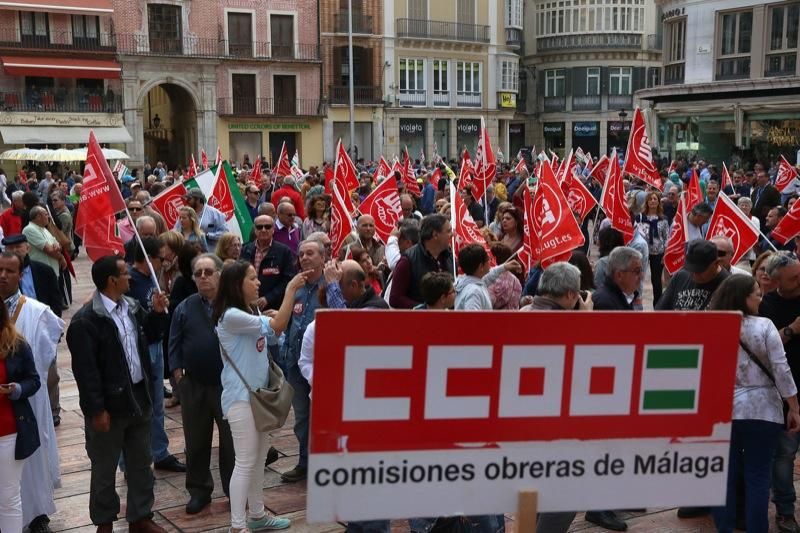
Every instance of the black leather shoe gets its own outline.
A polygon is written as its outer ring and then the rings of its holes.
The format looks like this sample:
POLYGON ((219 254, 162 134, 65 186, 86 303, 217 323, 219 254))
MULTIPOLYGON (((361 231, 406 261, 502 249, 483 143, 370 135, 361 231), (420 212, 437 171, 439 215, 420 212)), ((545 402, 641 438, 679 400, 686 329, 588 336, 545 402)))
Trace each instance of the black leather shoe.
POLYGON ((627 524, 618 517, 614 511, 589 511, 585 513, 585 520, 606 529, 617 531, 627 531, 627 524))
POLYGON ((269 447, 268 453, 266 457, 265 466, 267 466, 275 462, 279 459, 279 454, 277 450, 273 447, 269 447))
POLYGON ((162 460, 155 463, 154 464, 155 469, 161 470, 181 473, 186 472, 186 465, 180 462, 174 455, 171 455, 166 458, 162 460))
POLYGON ((33 519, 29 525, 28 533, 53 533, 49 526, 50 519, 45 515, 40 515, 33 519))
POLYGON ((205 507, 209 505, 211 501, 211 497, 206 497, 202 498, 198 497, 192 497, 186 505, 186 513, 191 515, 196 514, 202 511, 205 507))
POLYGON ((295 482, 304 480, 307 476, 307 468, 303 466, 297 465, 295 468, 282 474, 281 478, 283 482, 295 482))
POLYGON ((679 507, 677 513, 678 518, 696 518, 705 516, 711 513, 711 509, 708 507, 679 507))

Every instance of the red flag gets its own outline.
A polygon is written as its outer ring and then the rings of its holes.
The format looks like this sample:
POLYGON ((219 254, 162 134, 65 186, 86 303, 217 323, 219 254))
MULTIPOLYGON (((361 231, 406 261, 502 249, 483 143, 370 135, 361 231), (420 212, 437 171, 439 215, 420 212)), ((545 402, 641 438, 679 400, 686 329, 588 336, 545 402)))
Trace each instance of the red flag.
POLYGON ((474 175, 475 171, 474 167, 470 159, 469 152, 465 149, 462 156, 462 163, 459 170, 458 183, 457 187, 458 191, 462 190, 472 183, 472 176, 474 175))
POLYGON ((115 213, 125 210, 125 204, 110 168, 92 131, 90 131, 80 204, 74 229, 82 239, 90 260, 95 261, 104 256, 114 254, 124 256, 124 246, 117 232, 115 213))
POLYGON ((276 163, 273 164, 274 171, 276 172, 277 176, 284 177, 292 175, 288 157, 288 154, 285 141, 284 141, 279 155, 276 163))
POLYGON ((359 211, 363 214, 367 214, 373 217, 375 222, 375 234, 382 242, 387 243, 390 235, 396 226, 397 221, 402 217, 402 213, 397 185, 395 179, 385 179, 359 204, 359 211))
POLYGON ((549 152, 551 156, 550 161, 550 165, 552 170, 556 171, 559 167, 559 162, 560 160, 556 153, 555 153, 550 149, 548 149, 549 152))
POLYGON ((204 170, 207 170, 209 167, 208 158, 206 153, 204 149, 201 149, 201 163, 203 167, 204 170))
POLYGON ((480 200, 489 184, 494 180, 496 173, 496 162, 495 155, 492 149, 491 143, 486 125, 483 117, 481 117, 481 123, 480 136, 476 151, 475 172, 475 176, 473 182, 472 194, 476 201, 480 200))
POLYGON ((573 176, 569 179, 570 183, 566 197, 571 210, 578 215, 581 223, 597 204, 597 202, 595 198, 578 177, 573 176))
POLYGON ((514 169, 514 172, 518 174, 519 172, 520 174, 523 169, 527 171, 527 166, 526 162, 524 158, 520 158, 517 164, 514 169))
POLYGON ((391 170, 393 176, 395 172, 399 172, 402 177, 403 171, 403 167, 399 160, 397 156, 395 156, 393 162, 393 164, 391 170))
POLYGON ((523 188, 523 202, 524 206, 523 219, 523 228, 524 232, 523 239, 523 245, 518 251, 517 255, 519 260, 526 268, 526 272, 530 271, 535 264, 537 259, 536 252, 538 245, 538 236, 535 231, 534 227, 535 213, 533 209, 533 200, 527 185, 521 185, 523 188))
POLYGON ((633 175, 654 187, 661 189, 663 185, 661 177, 652 159, 652 154, 647 135, 645 122, 641 109, 637 107, 634 113, 633 121, 626 151, 623 172, 633 175))
POLYGON ((686 192, 680 196, 675 217, 666 245, 663 261, 664 266, 669 273, 673 274, 682 268, 685 262, 686 230, 686 219, 687 211, 685 202, 686 192))
POLYGON ((790 165, 783 155, 781 155, 778 171, 775 182, 775 186, 781 194, 793 181, 799 177, 795 168, 790 165))
POLYGON ((624 241, 626 245, 634 238, 634 230, 626 200, 624 186, 618 158, 616 152, 616 148, 612 153, 610 164, 610 170, 601 197, 601 205, 611 222, 611 226, 621 232, 624 237, 624 241))
POLYGON ((332 194, 331 187, 331 183, 334 177, 334 173, 333 168, 328 164, 324 169, 324 174, 325 194, 332 194))
MULTIPOLYGON (((332 257, 337 257, 344 241, 353 230, 351 215, 344 203, 344 201, 339 192, 338 188, 334 186, 333 190, 330 219, 331 223, 329 234, 331 240, 332 252, 332 257)), ((338 181, 334 179, 334 184, 338 181)))
POLYGON ((174 227, 179 217, 179 209, 188 203, 183 199, 187 192, 184 184, 180 183, 168 188, 154 198, 151 205, 155 209, 164 217, 167 227, 170 228, 174 227))
POLYGON ((610 160, 607 155, 602 155, 598 160, 593 166, 591 171, 589 177, 594 179, 604 186, 607 177, 610 166, 610 160))
POLYGON ((343 146, 341 139, 339 139, 334 168, 334 174, 336 179, 340 181, 348 192, 349 198, 349 192, 359 187, 359 182, 355 167, 352 161, 343 146))
POLYGON ((190 162, 188 170, 187 175, 188 178, 194 177, 197 173, 197 166, 193 153, 192 153, 190 158, 190 162))
POLYGON ((668 172, 668 175, 676 171, 677 169, 677 162, 676 160, 672 160, 667 172, 668 172))
POLYGON ((373 177, 373 182, 378 183, 380 177, 386 178, 392 175, 392 170, 388 163, 382 155, 373 177))
POLYGON ((455 248, 453 252, 456 257, 461 249, 469 244, 480 244, 486 251, 489 257, 491 266, 496 266, 496 262, 488 244, 470 214, 465 203, 459 194, 451 192, 451 198, 454 203, 452 207, 452 213, 454 217, 454 222, 453 231, 455 239, 455 248))
POLYGON ((571 211, 566 199, 563 194, 549 165, 542 165, 541 175, 533 202, 534 221, 533 232, 537 237, 538 242, 534 254, 542 263, 543 268, 562 258, 576 248, 582 245, 585 241, 579 225, 571 211))
POLYGON ((337 191, 345 208, 347 209, 348 213, 353 213, 355 210, 350 193, 345 184, 335 172, 331 183, 331 189, 337 191))
POLYGON ((223 214, 227 220, 231 218, 235 210, 235 204, 224 168, 222 164, 216 166, 215 183, 211 194, 208 198, 208 204, 215 208, 223 214))
POLYGON ((216 152, 215 166, 219 166, 221 164, 223 160, 221 150, 221 149, 218 145, 217 154, 216 152))
POLYGON ((732 239, 734 253, 730 263, 735 264, 759 241, 759 232, 750 221, 728 196, 723 194, 719 196, 715 206, 714 212, 710 220, 706 237, 708 240, 719 235, 732 239))
POLYGON ((685 206, 688 214, 695 206, 704 201, 704 199, 698 176, 695 169, 692 169, 692 172, 689 185, 688 185, 686 193, 686 202, 685 206))
POLYGON ((721 177, 720 192, 723 192, 727 185, 732 187, 732 181, 725 163, 723 161, 723 167, 721 177))
POLYGON ((438 190, 438 184, 440 180, 443 176, 441 169, 438 167, 436 167, 431 175, 430 181, 434 188, 438 190))
POLYGON ((259 154, 250 173, 251 178, 254 182, 256 186, 260 188, 262 185, 262 174, 261 170, 262 166, 261 155, 259 154))
POLYGON ((795 202, 792 207, 771 232, 770 236, 777 242, 783 245, 800 233, 800 202, 795 202))
POLYGON ((407 192, 421 198, 421 191, 418 184, 413 170, 408 152, 406 147, 404 155, 402 179, 407 192))

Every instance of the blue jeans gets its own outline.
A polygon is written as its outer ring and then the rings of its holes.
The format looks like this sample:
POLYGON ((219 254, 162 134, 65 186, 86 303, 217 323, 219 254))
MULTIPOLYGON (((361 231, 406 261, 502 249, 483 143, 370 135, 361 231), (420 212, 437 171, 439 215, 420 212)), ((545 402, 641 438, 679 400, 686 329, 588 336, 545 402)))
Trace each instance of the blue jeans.
POLYGON ((292 400, 292 404, 295 418, 294 431, 299 443, 299 455, 298 466, 307 467, 308 459, 309 422, 310 412, 310 386, 305 378, 303 377, 296 362, 287 368, 285 374, 287 381, 294 387, 294 395, 292 400))
POLYGON ((783 431, 779 437, 772 470, 772 482, 773 502, 779 515, 793 516, 794 512, 796 496, 793 479, 794 462, 800 441, 800 434, 783 431))
POLYGON ((167 458, 170 454, 168 449, 169 443, 168 437, 165 431, 164 424, 165 415, 164 408, 164 369, 163 342, 159 342, 148 345, 151 365, 151 374, 150 378, 152 391, 152 404, 153 414, 151 420, 151 449, 154 462, 158 462, 167 458))
POLYGON ((740 471, 744 473, 746 532, 751 533, 767 533, 769 529, 768 509, 769 501, 770 482, 775 451, 783 428, 781 424, 759 420, 733 420, 732 426, 727 481, 726 506, 713 508, 712 512, 718 531, 724 533, 733 533, 736 520, 736 509, 737 481, 740 471))

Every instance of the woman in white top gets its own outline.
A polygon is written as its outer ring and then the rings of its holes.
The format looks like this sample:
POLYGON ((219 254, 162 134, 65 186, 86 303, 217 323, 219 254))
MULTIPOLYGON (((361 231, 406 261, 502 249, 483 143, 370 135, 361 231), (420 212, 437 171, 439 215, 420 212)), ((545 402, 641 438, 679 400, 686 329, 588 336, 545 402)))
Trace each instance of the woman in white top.
POLYGON ((784 428, 791 432, 800 431, 800 409, 797 398, 797 390, 786 357, 782 341, 776 327, 769 319, 758 316, 761 299, 761 291, 753 276, 732 275, 721 284, 712 297, 710 308, 714 310, 741 311, 744 315, 741 327, 734 394, 726 505, 712 509, 716 525, 719 532, 732 532, 735 526, 736 486, 739 474, 743 472, 746 495, 746 531, 767 533, 769 529, 768 512, 772 465, 779 437, 784 428), (788 404, 789 409, 784 420, 783 401, 788 404))
POLYGON ((288 519, 273 517, 266 514, 263 500, 264 466, 269 446, 266 433, 261 433, 256 429, 249 401, 249 392, 232 365, 247 379, 247 385, 253 390, 268 386, 268 368, 269 362, 267 344, 274 344, 287 325, 292 311, 295 292, 305 284, 307 272, 298 274, 289 282, 281 307, 272 318, 259 315, 255 306, 260 284, 255 269, 248 262, 238 261, 226 265, 222 271, 212 317, 223 353, 223 367, 221 378, 223 391, 221 400, 223 414, 229 423, 234 442, 235 464, 230 483, 231 525, 229 532, 238 533, 269 529, 287 529, 291 524, 288 519), (247 504, 249 513, 244 512, 247 504))

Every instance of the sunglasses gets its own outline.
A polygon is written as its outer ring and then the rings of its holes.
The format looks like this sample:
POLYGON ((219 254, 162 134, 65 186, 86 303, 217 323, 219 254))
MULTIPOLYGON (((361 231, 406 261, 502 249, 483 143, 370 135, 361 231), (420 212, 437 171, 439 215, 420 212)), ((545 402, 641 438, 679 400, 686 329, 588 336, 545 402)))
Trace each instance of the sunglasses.
POLYGON ((143 208, 141 207, 132 207, 128 209, 132 212, 138 212, 143 210, 143 208))
POLYGON ((255 225, 256 230, 268 230, 273 228, 273 224, 257 224, 259 225, 255 225))
POLYGON ((199 269, 193 272, 193 276, 196 278, 210 277, 213 276, 216 271, 216 270, 209 268, 205 268, 207 269, 199 269))

